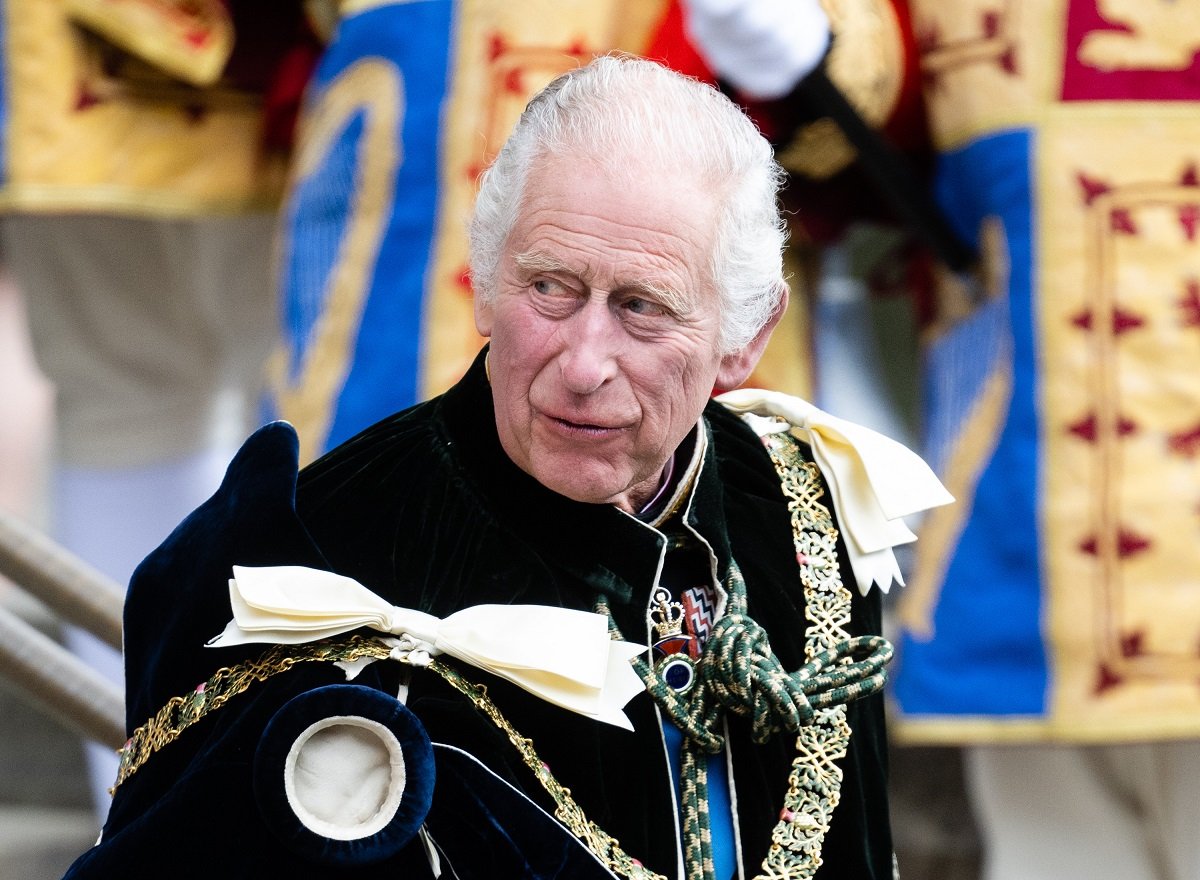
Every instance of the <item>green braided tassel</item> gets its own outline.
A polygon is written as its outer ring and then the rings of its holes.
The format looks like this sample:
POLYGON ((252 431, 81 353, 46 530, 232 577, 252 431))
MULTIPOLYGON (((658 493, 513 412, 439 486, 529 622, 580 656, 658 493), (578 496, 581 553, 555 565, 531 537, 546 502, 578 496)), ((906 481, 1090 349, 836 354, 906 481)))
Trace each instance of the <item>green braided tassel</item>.
MULTIPOLYGON (((745 582, 735 562, 731 561, 726 585, 729 598, 728 612, 714 625, 696 666, 696 682, 686 695, 678 694, 640 657, 633 665, 655 701, 685 736, 681 756, 681 784, 684 857, 688 880, 714 880, 710 818, 708 809, 706 757, 724 749, 723 722, 726 712, 751 717, 753 741, 761 743, 780 731, 796 733, 813 722, 817 711, 879 692, 885 684, 884 666, 892 657, 892 647, 884 638, 871 636, 846 639, 818 653, 792 674, 784 671, 772 651, 765 630, 746 614, 745 582)), ((619 638, 619 631, 609 615, 611 633, 619 638)), ((607 603, 599 601, 596 608, 607 614, 607 603)))

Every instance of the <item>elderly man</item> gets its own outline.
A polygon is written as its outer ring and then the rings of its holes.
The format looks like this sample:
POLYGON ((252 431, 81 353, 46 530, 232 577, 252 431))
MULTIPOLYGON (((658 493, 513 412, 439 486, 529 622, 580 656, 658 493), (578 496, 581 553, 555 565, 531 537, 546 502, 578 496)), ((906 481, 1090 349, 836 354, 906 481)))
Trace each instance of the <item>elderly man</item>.
POLYGON ((779 176, 768 145, 745 117, 718 92, 645 61, 607 57, 561 77, 534 99, 482 184, 470 235, 478 330, 491 341, 468 374, 447 394, 376 424, 297 475, 294 432, 272 424, 247 441, 219 492, 138 569, 127 607, 130 738, 104 842, 76 862, 75 876, 139 876, 137 865, 206 877, 202 854, 213 853, 220 876, 750 877, 892 877, 880 671, 890 650, 880 638, 878 591, 896 572, 890 545, 911 538, 895 517, 947 499, 920 462, 895 444, 778 395, 737 392, 722 406, 709 396, 746 380, 786 304, 776 192, 779 176))

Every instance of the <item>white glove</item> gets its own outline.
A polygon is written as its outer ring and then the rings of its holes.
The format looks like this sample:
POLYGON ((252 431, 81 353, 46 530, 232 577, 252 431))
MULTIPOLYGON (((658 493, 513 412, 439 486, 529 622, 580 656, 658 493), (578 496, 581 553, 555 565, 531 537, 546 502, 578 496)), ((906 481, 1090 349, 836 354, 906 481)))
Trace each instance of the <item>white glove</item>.
POLYGON ((818 0, 684 0, 685 27, 695 46, 715 72, 740 91, 753 98, 769 100, 784 96, 817 66, 828 49, 831 32, 828 17, 818 0))

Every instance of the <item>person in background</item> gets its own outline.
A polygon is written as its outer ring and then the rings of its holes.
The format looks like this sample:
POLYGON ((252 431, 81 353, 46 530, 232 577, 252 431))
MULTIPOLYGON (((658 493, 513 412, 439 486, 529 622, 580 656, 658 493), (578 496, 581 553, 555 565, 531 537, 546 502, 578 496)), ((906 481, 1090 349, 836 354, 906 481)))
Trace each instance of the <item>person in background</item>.
MULTIPOLYGON (((55 386, 54 436, 49 477, 49 531, 57 542, 117 583, 126 584, 137 562, 166 535, 166 527, 211 494, 240 439, 257 423, 264 361, 275 337, 271 290, 272 236, 287 165, 285 82, 292 67, 315 47, 298 3, 118 3, 82 0, 73 4, 6 2, 0 60, 4 74, 0 247, 6 269, 25 300, 36 365, 55 386), (268 104, 283 111, 273 117, 264 111, 268 104)), ((121 656, 86 632, 72 629, 66 638, 78 656, 119 683, 121 656)), ((105 815, 118 766, 110 746, 88 744, 97 815, 105 815)))
POLYGON ((1187 781, 1200 772, 1200 693, 1195 686, 1200 635, 1200 557, 1194 552, 1200 469, 1194 440, 1200 420, 1200 387, 1179 380, 1198 369, 1196 270, 1198 84, 1195 37, 1200 11, 1192 4, 1135 4, 1089 0, 1052 4, 940 3, 910 0, 938 169, 935 194, 960 235, 980 252, 979 282, 940 285, 937 320, 928 328, 924 387, 929 457, 962 504, 925 521, 910 588, 898 606, 897 730, 905 742, 965 745, 968 790, 982 835, 985 880, 1112 877, 1169 880, 1200 875, 1200 793, 1187 781))
MULTIPOLYGON (((1111 877, 1166 880, 1200 875, 1200 796, 1190 782, 1200 765, 1200 691, 1196 687, 1200 610, 1200 557, 1194 552, 1200 487, 1200 386, 1180 379, 1197 372, 1197 184, 1197 7, 1187 4, 1072 0, 1060 3, 889 1, 831 6, 832 49, 815 73, 839 84, 862 118, 879 126, 880 96, 902 82, 920 85, 925 126, 937 157, 927 192, 952 231, 974 254, 973 265, 952 265, 922 286, 922 410, 927 456, 961 503, 934 511, 922 524, 908 586, 894 606, 899 645, 893 730, 902 744, 965 746, 968 791, 982 839, 985 880, 1111 877)), ((812 73, 763 91, 749 75, 774 35, 794 32, 771 14, 800 19, 804 10, 773 2, 689 0, 696 46, 737 89, 770 103, 813 99, 812 73)), ((817 156, 819 120, 795 131, 800 158, 817 156)), ((820 216, 827 206, 814 191, 796 205, 820 216)), ((858 186, 882 204, 888 186, 858 186)), ((850 221, 872 213, 854 197, 850 221)), ((859 142, 858 178, 870 159, 859 142)), ((823 125, 838 128, 830 105, 823 125)))

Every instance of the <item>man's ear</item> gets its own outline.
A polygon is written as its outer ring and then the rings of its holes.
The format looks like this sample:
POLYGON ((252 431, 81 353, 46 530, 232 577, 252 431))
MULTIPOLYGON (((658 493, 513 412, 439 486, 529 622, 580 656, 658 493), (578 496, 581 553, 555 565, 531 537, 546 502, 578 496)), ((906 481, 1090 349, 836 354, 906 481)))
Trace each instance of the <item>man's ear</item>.
POLYGON ((724 356, 721 360, 715 386, 722 391, 735 389, 747 380, 763 354, 772 332, 781 319, 788 305, 789 292, 786 284, 781 281, 782 290, 779 302, 775 310, 762 328, 750 342, 740 350, 724 356))
POLYGON ((479 335, 486 338, 491 337, 494 313, 493 304, 491 298, 485 297, 480 291, 476 290, 473 301, 473 309, 476 328, 479 335))

